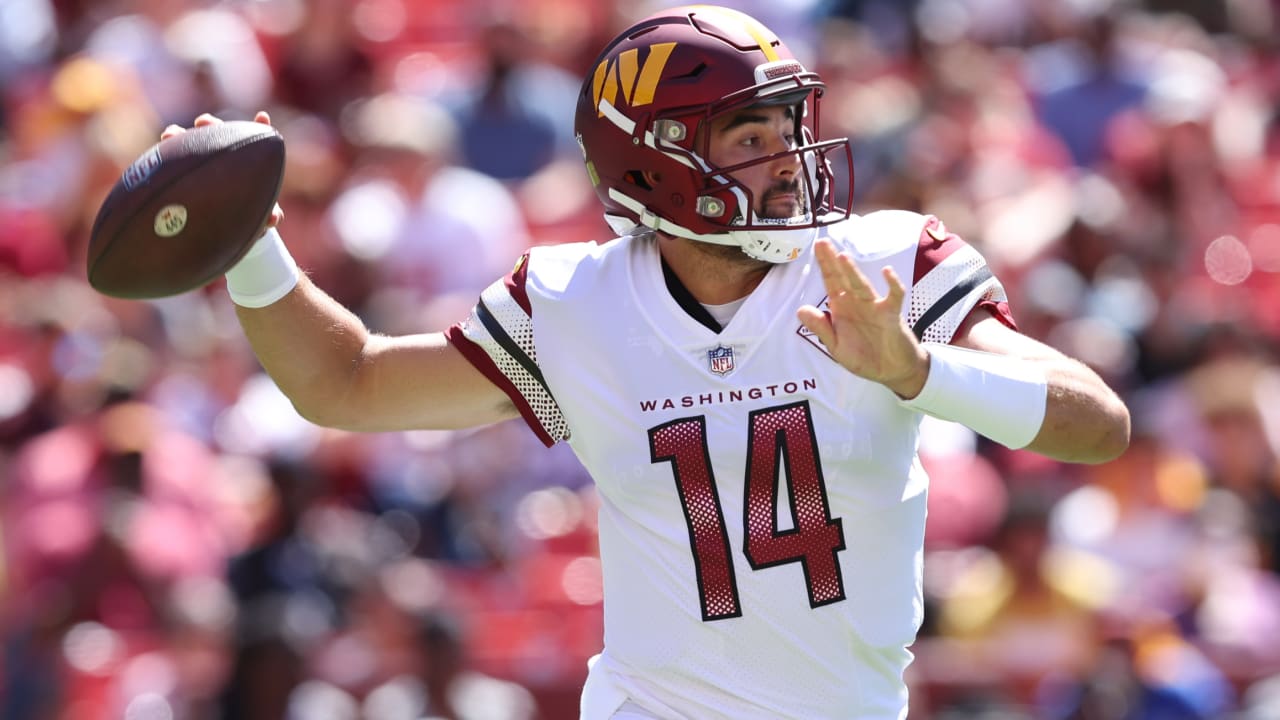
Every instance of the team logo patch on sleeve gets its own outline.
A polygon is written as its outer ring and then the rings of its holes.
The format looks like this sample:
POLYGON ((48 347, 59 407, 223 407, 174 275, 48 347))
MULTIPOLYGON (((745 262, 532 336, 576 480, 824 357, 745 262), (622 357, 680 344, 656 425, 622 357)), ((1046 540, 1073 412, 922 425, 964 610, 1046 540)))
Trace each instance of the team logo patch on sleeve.
POLYGON ((734 352, 732 348, 721 345, 707 351, 709 365, 709 369, 714 373, 718 375, 723 376, 733 371, 735 367, 734 352))

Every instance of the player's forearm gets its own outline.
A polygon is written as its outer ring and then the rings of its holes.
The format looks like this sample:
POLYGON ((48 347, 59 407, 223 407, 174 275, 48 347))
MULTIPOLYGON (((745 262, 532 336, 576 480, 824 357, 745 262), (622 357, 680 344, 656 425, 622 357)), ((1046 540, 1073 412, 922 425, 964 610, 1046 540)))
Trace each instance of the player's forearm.
POLYGON ((927 379, 917 396, 902 399, 904 405, 936 417, 960 423, 993 440, 1013 449, 1027 449, 1065 462, 1098 463, 1116 459, 1128 446, 1129 416, 1125 405, 1092 370, 1052 349, 1001 327, 1000 333, 982 332, 987 339, 1004 345, 1004 352, 935 343, 924 343, 929 356, 927 379))
MULTIPOLYGON (((1024 448, 1064 462, 1099 463, 1117 458, 1129 445, 1130 413, 1115 392, 1088 366, 1045 344, 1010 329, 995 318, 974 313, 967 319, 955 338, 955 349, 942 350, 945 357, 967 349, 984 353, 970 358, 970 363, 991 372, 989 377, 967 377, 959 386, 964 392, 955 393, 950 406, 954 415, 974 417, 1003 428, 1024 429, 1013 433, 1019 439, 1009 447, 1024 448)), ((982 432, 981 422, 965 422, 966 417, 948 417, 982 432)), ((958 359, 963 367, 966 357, 962 353, 958 359)))
POLYGON ((287 295, 275 302, 260 308, 236 307, 237 317, 260 363, 302 416, 318 424, 332 426, 341 424, 341 410, 364 354, 370 333, 360 319, 313 284, 304 275, 287 295))

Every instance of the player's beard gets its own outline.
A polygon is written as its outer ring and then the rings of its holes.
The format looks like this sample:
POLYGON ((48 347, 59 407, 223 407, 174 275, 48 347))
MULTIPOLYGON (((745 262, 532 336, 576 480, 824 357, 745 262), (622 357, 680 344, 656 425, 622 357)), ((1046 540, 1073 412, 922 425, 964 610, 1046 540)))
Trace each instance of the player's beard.
POLYGON ((728 262, 737 266, 753 269, 767 268, 771 263, 753 258, 746 254, 741 247, 734 245, 724 245, 693 241, 689 241, 693 247, 705 256, 728 262))
POLYGON ((807 210, 807 194, 801 191, 801 181, 797 178, 790 180, 778 180, 761 195, 756 212, 757 217, 779 219, 799 216, 804 214, 807 210), (779 210, 770 210, 770 202, 772 198, 789 194, 796 198, 795 208, 786 213, 779 210))
MULTIPOLYGON (((803 181, 797 178, 790 180, 778 180, 762 193, 755 213, 756 217, 775 218, 797 217, 807 212, 807 194, 801 191, 803 181), (788 213, 772 212, 768 210, 770 199, 778 195, 792 194, 797 200, 795 208, 788 213)), ((704 256, 726 262, 739 267, 761 272, 765 272, 775 264, 764 260, 760 260, 747 255, 743 249, 735 245, 722 245, 689 240, 690 245, 704 256)))
MULTIPOLYGON (((802 182, 798 179, 777 181, 760 195, 756 216, 764 218, 783 218, 800 216, 806 212, 806 195, 801 192, 802 182), (797 201, 794 209, 787 213, 769 210, 769 200, 777 195, 793 194, 797 201)), ((729 262, 740 267, 758 271, 766 271, 775 264, 754 258, 746 254, 742 247, 693 242, 694 246, 705 255, 729 262)))

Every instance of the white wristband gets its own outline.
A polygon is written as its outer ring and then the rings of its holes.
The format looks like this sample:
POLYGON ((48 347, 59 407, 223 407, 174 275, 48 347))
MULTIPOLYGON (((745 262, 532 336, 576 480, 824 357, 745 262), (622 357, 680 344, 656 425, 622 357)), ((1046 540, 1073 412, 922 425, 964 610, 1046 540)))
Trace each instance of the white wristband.
POLYGON ((228 292, 235 303, 247 308, 261 308, 276 302, 290 292, 298 282, 300 275, 298 268, 275 228, 270 228, 240 261, 225 274, 228 292))
POLYGON ((1023 448, 1033 441, 1043 425, 1047 402, 1047 379, 1042 369, 1034 362, 1015 357, 971 350, 939 343, 924 343, 930 358, 929 373, 922 391, 913 399, 900 401, 902 405, 941 419, 958 422, 991 439, 1013 449, 1023 448))

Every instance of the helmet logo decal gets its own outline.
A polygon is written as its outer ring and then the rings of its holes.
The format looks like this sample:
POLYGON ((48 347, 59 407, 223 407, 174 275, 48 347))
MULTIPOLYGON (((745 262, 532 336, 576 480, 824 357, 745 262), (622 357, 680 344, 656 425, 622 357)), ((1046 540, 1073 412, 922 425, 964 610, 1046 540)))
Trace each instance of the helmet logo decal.
MULTIPOLYGON (((651 104, 662 72, 675 46, 676 42, 665 42, 651 45, 642 67, 639 62, 637 48, 622 52, 615 60, 607 58, 597 66, 593 79, 594 102, 598 109, 602 99, 615 106, 620 86, 627 102, 633 107, 651 104)), ((598 110, 598 117, 604 113, 598 110)))

